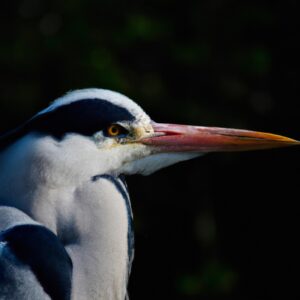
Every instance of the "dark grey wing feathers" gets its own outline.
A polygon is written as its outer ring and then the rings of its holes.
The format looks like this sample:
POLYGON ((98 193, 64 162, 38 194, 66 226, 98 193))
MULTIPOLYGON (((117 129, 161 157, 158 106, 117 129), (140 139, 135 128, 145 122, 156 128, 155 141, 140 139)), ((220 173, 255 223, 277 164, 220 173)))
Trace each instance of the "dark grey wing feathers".
POLYGON ((36 223, 31 223, 27 224, 18 224, 0 232, 0 300, 9 299, 38 299, 69 300, 71 295, 72 269, 72 262, 64 247, 55 234, 45 227, 36 223))

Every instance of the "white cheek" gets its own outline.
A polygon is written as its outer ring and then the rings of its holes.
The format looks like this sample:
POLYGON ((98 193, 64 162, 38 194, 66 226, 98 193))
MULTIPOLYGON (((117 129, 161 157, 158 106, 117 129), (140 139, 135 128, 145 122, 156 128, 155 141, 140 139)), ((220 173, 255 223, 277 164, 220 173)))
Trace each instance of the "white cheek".
POLYGON ((116 140, 114 138, 110 138, 106 136, 104 136, 102 131, 100 131, 95 134, 94 134, 93 138, 96 145, 98 149, 102 149, 104 150, 109 149, 113 146, 117 145, 118 144, 116 140))
POLYGON ((105 138, 107 139, 105 139, 101 141, 96 141, 97 148, 100 149, 110 149, 112 147, 117 145, 116 141, 113 139, 105 138))
POLYGON ((169 166, 179 162, 191 159, 202 155, 198 153, 162 153, 160 154, 156 154, 144 157, 131 162, 129 162, 123 165, 121 172, 128 175, 135 174, 149 175, 158 170, 169 166))
POLYGON ((105 157, 106 164, 111 171, 117 174, 123 173, 123 169, 124 165, 130 164, 135 161, 150 154, 150 151, 146 146, 138 144, 131 144, 123 145, 117 144, 119 145, 112 145, 110 149, 103 149, 103 157, 105 157))

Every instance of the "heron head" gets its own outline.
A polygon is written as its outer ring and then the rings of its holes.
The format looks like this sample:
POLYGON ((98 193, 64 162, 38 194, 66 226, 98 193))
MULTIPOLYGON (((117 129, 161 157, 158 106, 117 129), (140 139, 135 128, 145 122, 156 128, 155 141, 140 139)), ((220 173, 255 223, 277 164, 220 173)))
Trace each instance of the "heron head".
POLYGON ((49 160, 66 167, 71 166, 79 172, 89 169, 92 173, 133 174, 142 174, 147 175, 172 164, 199 156, 204 153, 222 151, 241 151, 281 147, 300 144, 298 141, 282 136, 266 133, 252 131, 223 128, 155 123, 137 104, 125 96, 108 90, 98 89, 84 89, 70 92, 52 103, 49 107, 39 113, 23 126, 21 130, 23 135, 30 134, 35 134, 35 141, 42 141, 36 148, 38 153, 47 156, 49 160))

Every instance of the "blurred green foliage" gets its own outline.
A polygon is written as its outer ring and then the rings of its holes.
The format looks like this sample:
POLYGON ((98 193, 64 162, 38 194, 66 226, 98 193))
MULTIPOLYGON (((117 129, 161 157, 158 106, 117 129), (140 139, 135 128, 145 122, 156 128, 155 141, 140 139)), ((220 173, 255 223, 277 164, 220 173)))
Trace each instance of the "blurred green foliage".
POLYGON ((217 1, 186 1, 184 4, 176 1, 70 1, 21 0, 4 5, 2 21, 2 41, 0 59, 2 71, 6 75, 3 83, 1 108, 10 109, 9 103, 13 101, 22 109, 18 119, 24 114, 29 115, 38 108, 68 90, 90 86, 103 87, 118 90, 134 98, 151 111, 159 111, 164 103, 172 102, 169 108, 174 118, 198 121, 247 126, 240 115, 240 110, 227 109, 232 99, 236 99, 240 105, 257 113, 251 99, 258 91, 269 98, 270 88, 268 81, 272 67, 273 39, 279 23, 278 18, 279 9, 275 3, 259 2, 217 1), (227 110, 230 115, 214 110, 215 103, 221 104, 222 111, 227 110))
POLYGON ((206 265, 201 267, 202 273, 194 275, 189 275, 183 276, 179 282, 178 287, 180 292, 186 295, 194 296, 197 295, 213 295, 218 296, 227 295, 231 293, 236 283, 237 279, 237 274, 231 268, 227 268, 221 265, 220 262, 209 261, 206 265))

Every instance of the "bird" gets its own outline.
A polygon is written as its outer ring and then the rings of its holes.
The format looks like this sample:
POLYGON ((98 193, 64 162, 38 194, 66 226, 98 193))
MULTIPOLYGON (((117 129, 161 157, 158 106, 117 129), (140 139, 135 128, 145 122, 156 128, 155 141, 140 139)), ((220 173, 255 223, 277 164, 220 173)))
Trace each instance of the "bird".
POLYGON ((158 123, 152 120, 139 105, 129 98, 119 93, 104 89, 91 88, 71 91, 56 100, 22 125, 0 137, 0 299, 28 299, 33 300, 54 299, 62 300, 73 299, 77 300, 88 299, 123 300, 128 298, 127 287, 134 255, 134 243, 133 216, 125 177, 134 174, 149 175, 158 170, 179 162, 195 158, 209 152, 228 151, 241 151, 291 146, 300 144, 297 140, 274 134, 237 129, 158 123))

